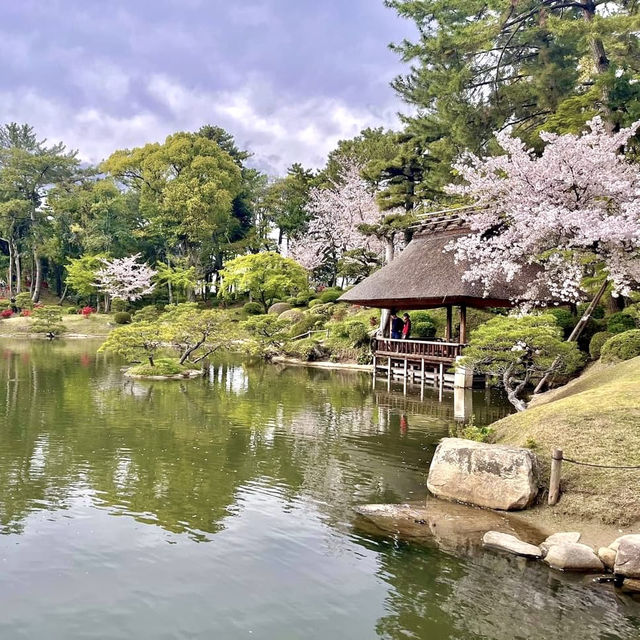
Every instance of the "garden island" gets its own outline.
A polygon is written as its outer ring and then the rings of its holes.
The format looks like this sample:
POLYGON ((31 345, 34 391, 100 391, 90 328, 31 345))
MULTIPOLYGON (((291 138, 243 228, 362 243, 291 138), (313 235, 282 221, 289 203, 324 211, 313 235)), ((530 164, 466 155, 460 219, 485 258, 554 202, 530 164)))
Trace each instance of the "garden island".
MULTIPOLYGON (((15 28, 5 84, 21 90, 0 100, 0 603, 0 635, 13 638, 276 638, 628 638, 640 637, 640 11, 633 1, 359 1, 285 9, 270 0, 260 7, 135 6, 102 17, 86 6, 54 35, 40 81, 26 90, 22 83, 35 18, 30 9, 0 10, 15 28), (64 98, 53 98, 49 64, 64 67, 64 98), (258 80, 277 67, 285 83, 276 90, 258 80), (121 45, 131 72, 115 53, 121 45)), ((43 25, 60 19, 44 5, 35 11, 43 25)))

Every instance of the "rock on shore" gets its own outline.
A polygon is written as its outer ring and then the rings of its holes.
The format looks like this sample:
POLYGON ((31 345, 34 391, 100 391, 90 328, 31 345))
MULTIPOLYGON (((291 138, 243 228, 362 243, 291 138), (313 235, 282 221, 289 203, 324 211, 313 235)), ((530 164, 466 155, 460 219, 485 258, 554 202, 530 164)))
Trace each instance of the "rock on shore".
POLYGON ((458 438, 444 438, 438 446, 430 467, 427 483, 428 488, 435 496, 446 499, 498 510, 511 510, 524 509, 532 503, 538 493, 538 464, 534 453, 528 449, 486 444, 458 438))

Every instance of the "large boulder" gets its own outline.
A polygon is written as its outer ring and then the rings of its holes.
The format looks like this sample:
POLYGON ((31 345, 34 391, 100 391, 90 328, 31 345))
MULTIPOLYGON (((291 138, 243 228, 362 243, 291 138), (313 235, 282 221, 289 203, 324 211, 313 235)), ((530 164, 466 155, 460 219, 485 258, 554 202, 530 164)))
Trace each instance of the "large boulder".
POLYGON ((497 531, 488 531, 483 537, 482 541, 484 547, 531 558, 539 558, 543 556, 539 547, 525 542, 515 536, 497 531))
POLYGON ((621 537, 618 541, 618 547, 614 569, 614 573, 629 578, 640 579, 640 534, 632 534, 621 537))
POLYGON ((554 545, 550 547, 548 552, 543 561, 553 568, 565 571, 584 572, 602 572, 604 568, 603 564, 592 548, 584 544, 568 542, 554 545))
POLYGON ((457 438, 444 438, 438 446, 430 467, 427 483, 428 489, 438 497, 494 509, 505 510, 524 509, 534 501, 538 491, 538 466, 535 454, 527 449, 481 443, 457 438))

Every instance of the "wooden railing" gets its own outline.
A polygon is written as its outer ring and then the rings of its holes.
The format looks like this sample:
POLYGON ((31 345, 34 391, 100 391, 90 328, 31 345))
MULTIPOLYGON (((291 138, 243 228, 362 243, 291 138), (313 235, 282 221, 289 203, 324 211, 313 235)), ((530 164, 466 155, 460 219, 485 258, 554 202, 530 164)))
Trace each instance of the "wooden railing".
POLYGON ((429 341, 406 339, 397 339, 374 337, 372 343, 372 348, 375 355, 385 357, 387 356, 412 359, 424 359, 438 361, 448 361, 453 362, 457 356, 461 355, 462 349, 466 345, 459 343, 436 341, 429 341))

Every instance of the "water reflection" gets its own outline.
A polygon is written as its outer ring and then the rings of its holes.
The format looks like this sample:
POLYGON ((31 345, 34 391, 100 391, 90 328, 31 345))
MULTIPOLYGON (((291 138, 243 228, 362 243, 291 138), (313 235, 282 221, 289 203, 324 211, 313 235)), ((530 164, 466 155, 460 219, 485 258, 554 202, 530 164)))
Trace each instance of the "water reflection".
MULTIPOLYGON (((490 556, 460 557, 424 546, 399 544, 388 538, 354 529, 353 505, 372 502, 397 502, 425 496, 425 474, 436 444, 455 421, 453 398, 438 404, 435 390, 426 390, 424 402, 418 394, 373 389, 368 374, 260 366, 248 367, 232 361, 215 363, 206 379, 178 382, 131 381, 122 376, 118 363, 96 353, 91 342, 5 342, 0 343, 0 534, 0 559, 2 563, 0 636, 21 638, 239 637, 282 638, 459 638, 560 637, 562 627, 590 639, 606 626, 611 638, 637 637, 637 608, 616 601, 611 592, 557 579, 549 584, 548 571, 490 556), (514 615, 523 620, 521 636, 511 635, 514 615), (578 617, 571 628, 567 622, 572 612, 578 617)), ((472 395, 477 425, 501 416, 507 409, 500 399, 483 391, 472 395)))

